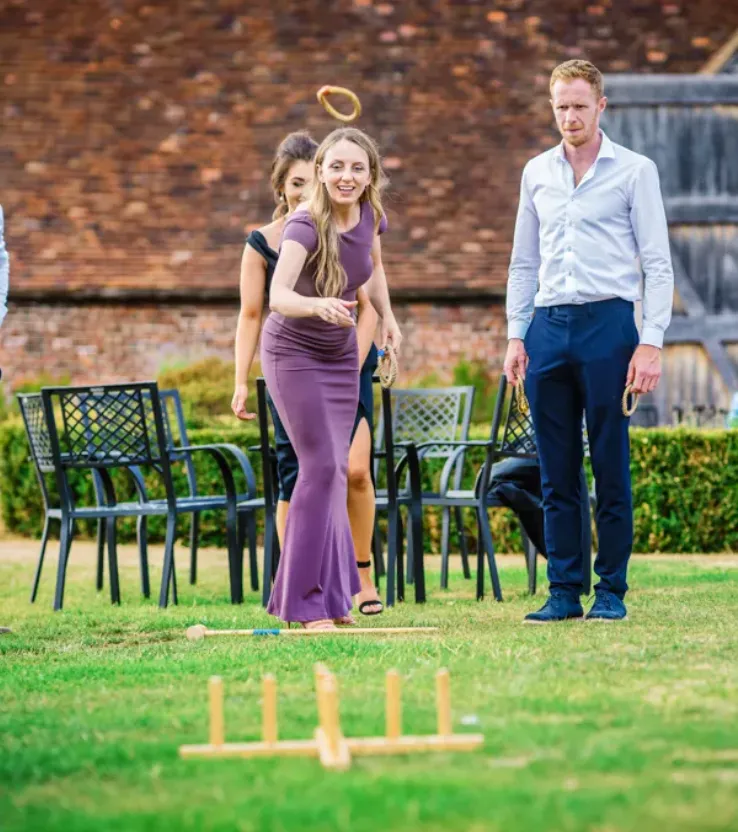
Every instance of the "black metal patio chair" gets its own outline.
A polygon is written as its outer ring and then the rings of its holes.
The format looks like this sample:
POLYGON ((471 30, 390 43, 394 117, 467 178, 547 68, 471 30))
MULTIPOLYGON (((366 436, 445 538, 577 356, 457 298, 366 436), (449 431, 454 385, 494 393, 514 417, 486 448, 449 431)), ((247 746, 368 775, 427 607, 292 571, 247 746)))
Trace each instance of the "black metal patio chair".
MULTIPOLYGON (((460 487, 464 461, 463 456, 444 444, 449 441, 468 439, 474 396, 474 386, 456 386, 447 388, 390 390, 392 431, 395 454, 399 504, 410 507, 411 503, 411 481, 416 475, 412 467, 405 468, 403 458, 407 448, 423 447, 417 458, 421 467, 416 476, 422 477, 422 463, 426 460, 443 460, 438 491, 421 491, 422 506, 435 505, 434 499, 450 487, 460 487)), ((441 551, 442 555, 441 586, 447 587, 450 527, 452 511, 458 535, 460 552, 465 577, 470 577, 469 562, 460 508, 442 505, 441 551)), ((413 523, 408 528, 407 582, 413 584, 416 571, 414 562, 413 523)), ((381 450, 384 443, 386 421, 382 419, 375 440, 376 447, 381 450)), ((378 490, 376 507, 384 509, 386 502, 386 490, 378 490)), ((398 542, 400 557, 402 552, 402 517, 398 513, 398 527, 400 535, 398 542)))
MULTIPOLYGON (((241 559, 245 542, 248 542, 250 585, 253 591, 259 590, 257 547, 256 511, 263 507, 263 500, 257 498, 256 477, 250 461, 242 449, 231 443, 218 442, 215 446, 228 457, 233 472, 238 470, 245 485, 245 491, 237 493, 238 543, 241 559)), ((193 454, 185 449, 191 444, 188 438, 186 422, 180 394, 176 389, 159 390, 170 462, 184 462, 190 498, 199 498, 208 503, 204 508, 210 508, 214 498, 199 494, 193 454)), ((190 530, 190 584, 195 585, 197 577, 197 557, 199 541, 200 511, 193 511, 190 530)))
MULTIPOLYGON (((49 433, 44 414, 41 393, 17 394, 33 463, 43 500, 44 518, 39 556, 32 586, 30 600, 33 604, 36 599, 52 522, 61 522, 62 514, 60 501, 49 489, 47 480, 54 472, 49 433)), ((140 522, 146 517, 140 517, 137 526, 142 593, 146 598, 150 597, 150 590, 145 529, 140 522)), ((103 569, 108 519, 102 517, 97 519, 97 557, 96 586, 99 591, 103 588, 103 569)), ((105 494, 103 482, 98 471, 93 468, 91 472, 97 508, 105 505, 105 494)), ((129 470, 139 501, 145 498, 145 489, 140 471, 133 465, 129 470)))
MULTIPOLYGON (((118 517, 165 516, 167 520, 164 557, 159 603, 163 607, 167 606, 171 589, 172 601, 177 602, 176 576, 174 570, 174 544, 177 515, 208 509, 225 509, 231 599, 235 604, 243 601, 242 564, 239 560, 235 483, 227 458, 219 447, 208 445, 179 447, 182 452, 209 454, 216 462, 221 472, 225 493, 216 497, 177 497, 172 480, 169 453, 159 392, 154 382, 92 386, 43 388, 41 394, 49 438, 49 449, 60 497, 61 540, 54 609, 62 608, 67 564, 76 519, 111 520, 118 517), (166 495, 164 499, 146 499, 135 502, 117 502, 111 474, 113 469, 147 466, 159 473, 166 495), (93 507, 77 507, 69 486, 68 475, 71 470, 95 470, 102 481, 105 505, 93 507)), ((120 604, 115 523, 106 522, 111 601, 120 604)))
POLYGON ((263 546, 264 550, 263 580, 262 587, 262 605, 267 606, 279 563, 280 547, 276 526, 276 510, 278 495, 278 484, 276 462, 276 454, 271 444, 269 430, 270 416, 266 395, 267 391, 265 379, 261 376, 257 380, 257 408, 260 442, 249 450, 258 450, 261 458, 262 472, 263 496, 261 502, 265 517, 263 546))
MULTIPOLYGON (((477 600, 484 598, 485 560, 490 572, 495 600, 502 601, 502 595, 495 558, 494 544, 488 514, 488 509, 506 506, 495 491, 490 489, 496 463, 504 459, 528 459, 537 460, 538 455, 532 422, 528 413, 521 412, 517 397, 509 396, 506 403, 507 382, 504 375, 500 381, 491 427, 489 439, 439 443, 435 441, 417 445, 403 462, 410 467, 417 464, 417 459, 422 455, 424 447, 433 444, 444 444, 462 458, 467 450, 474 447, 485 449, 484 462, 478 471, 473 489, 450 489, 434 499, 434 505, 474 509, 477 523, 477 600)), ((521 523, 526 564, 531 594, 535 592, 537 550, 531 544, 521 523)), ((584 589, 588 594, 591 584, 591 548, 584 548, 584 589)), ((589 500, 586 490, 586 480, 582 471, 585 503, 589 500)))
MULTIPOLYGON (((404 547, 403 523, 400 508, 406 508, 409 516, 408 541, 408 558, 412 565, 411 577, 414 585, 415 602, 422 604, 426 599, 423 547, 420 466, 412 466, 403 482, 403 487, 399 486, 398 468, 407 452, 406 443, 395 438, 396 404, 398 391, 381 388, 381 416, 375 438, 372 463, 375 486, 375 510, 387 512, 387 557, 385 571, 381 551, 381 539, 378 526, 375 522, 373 549, 377 587, 380 574, 386 571, 386 606, 394 606, 395 600, 404 601, 405 575, 403 567, 404 547), (386 482, 385 488, 376 488, 383 462, 386 482)), ((410 443, 410 453, 414 452, 410 443)))

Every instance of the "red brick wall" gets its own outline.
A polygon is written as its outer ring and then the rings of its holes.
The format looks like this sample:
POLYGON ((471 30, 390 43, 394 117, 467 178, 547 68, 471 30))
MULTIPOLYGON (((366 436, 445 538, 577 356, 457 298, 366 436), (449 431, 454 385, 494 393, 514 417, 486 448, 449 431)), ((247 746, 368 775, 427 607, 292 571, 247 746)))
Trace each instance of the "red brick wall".
MULTIPOLYGON (((141 345, 141 355, 126 359, 137 376, 149 372, 150 354, 170 350, 225 351, 232 327, 216 334, 207 322, 225 316, 223 308, 203 311, 203 290, 235 293, 243 233, 268 219, 272 208, 266 173, 274 147, 286 132, 306 126, 319 138, 335 125, 314 100, 315 91, 326 82, 346 85, 359 92, 365 109, 359 125, 379 139, 393 183, 386 201, 391 227, 384 242, 390 282, 412 298, 433 291, 503 294, 521 168, 526 159, 553 141, 546 80, 555 63, 574 56, 588 56, 608 72, 694 72, 738 26, 738 4, 715 0, 688 3, 671 0, 502 0, 486 2, 455 0, 330 0, 83 0, 0 0, 0 201, 5 209, 13 294, 20 304, 49 291, 69 295, 69 307, 15 307, 0 336, 0 359, 7 368, 87 361, 33 340, 52 321, 66 322, 72 343, 84 344, 94 328, 99 360, 120 370, 117 357, 130 340, 141 345), (183 305, 172 311, 74 307, 75 293, 124 293, 127 289, 184 291, 183 305), (203 327, 185 328, 190 293, 203 327), (24 347, 12 334, 25 326, 30 336, 24 347), (111 334, 127 327, 129 338, 117 343, 111 334)), ((453 339, 453 311, 434 312, 436 340, 417 352, 418 363, 454 361, 438 344, 453 339)))
POLYGON ((274 147, 287 131, 307 126, 320 138, 335 125, 315 101, 315 91, 326 82, 354 87, 365 104, 359 125, 377 137, 386 155, 393 186, 387 200, 392 232, 386 243, 392 281, 405 287, 462 286, 502 289, 521 168, 527 158, 551 142, 551 119, 547 101, 547 76, 556 62, 577 55, 589 56, 607 71, 694 71, 738 26, 738 4, 715 0, 686 3, 657 0, 499 0, 493 3, 456 0, 381 2, 366 0, 120 0, 114 3, 99 0, 0 0, 1 105, 0 178, 16 287, 113 288, 234 287, 244 230, 266 220, 272 209, 266 174, 274 147))
MULTIPOLYGON (((205 308, 188 305, 142 305, 137 308, 103 305, 91 306, 24 304, 13 305, 0 334, 0 367, 10 384, 46 372, 58 378, 69 376, 71 383, 108 382, 154 378, 163 365, 214 355, 232 361, 236 310, 221 305, 205 308)), ((447 378, 449 370, 462 358, 483 361, 494 367, 501 366, 505 324, 502 306, 412 304, 398 307, 399 319, 406 339, 401 356, 401 372, 405 379, 427 375, 434 371, 447 378)))

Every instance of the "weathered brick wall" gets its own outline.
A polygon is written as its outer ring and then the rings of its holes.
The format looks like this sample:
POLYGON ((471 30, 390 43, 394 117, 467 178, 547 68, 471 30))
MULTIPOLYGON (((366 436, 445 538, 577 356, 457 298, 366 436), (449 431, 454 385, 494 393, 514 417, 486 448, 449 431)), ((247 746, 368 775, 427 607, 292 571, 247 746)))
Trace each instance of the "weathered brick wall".
MULTIPOLYGON (((1 333, 0 366, 11 383, 50 372, 57 378, 69 377, 72 383, 106 382, 154 378, 163 366, 213 355, 232 361, 236 311, 222 305, 203 308, 191 305, 141 305, 137 308, 108 305, 48 305, 34 304, 13 305, 1 333)), ((438 370, 442 376, 462 358, 486 362, 490 367, 501 367, 505 322, 501 306, 411 304, 398 307, 398 317, 405 336, 401 359, 401 371, 404 378, 421 377, 438 370)))
MULTIPOLYGON (((150 316, 124 305, 112 316, 124 326, 154 326, 132 340, 165 351, 179 328, 165 321, 197 305, 197 319, 223 315, 223 309, 203 311, 204 292, 235 293, 244 231, 265 221, 272 209, 266 174, 274 147, 286 132, 306 126, 319 138, 335 125, 314 100, 315 91, 326 82, 353 87, 362 97, 365 112, 359 124, 379 140, 393 184, 386 203, 392 227, 384 242, 390 282, 412 299, 426 292, 476 292, 498 297, 503 291, 520 174, 524 160, 553 141, 546 80, 555 63, 573 56, 588 56, 606 71, 693 72, 738 26, 738 4, 715 0, 688 3, 669 0, 499 0, 493 3, 456 0, 384 2, 363 0, 0 0, 0 200, 5 208, 15 307, 0 337, 0 360, 8 369, 44 361, 8 333, 16 316, 34 333, 42 332, 47 320, 66 320, 72 342, 83 343, 92 329, 100 329, 97 356, 116 367, 116 349, 93 306, 74 307, 75 295, 119 294, 125 304, 125 291, 182 291, 181 306, 150 316), (52 292, 69 296, 69 307, 37 308, 16 305, 52 292)), ((224 349, 197 327, 181 348, 224 349)), ((443 341, 453 331, 452 311, 437 314, 436 331, 443 341)), ((143 353, 131 366, 140 375, 149 360, 143 353)), ((45 361, 69 361, 61 348, 45 361)))
POLYGON ((586 54, 607 71, 691 71, 738 27, 738 4, 706 0, 702 2, 541 0, 371 2, 367 0, 119 0, 0 0, 2 127, 0 131, 0 180, 17 287, 233 287, 244 230, 265 221, 272 210, 266 174, 274 147, 287 131, 307 126, 320 138, 335 124, 315 102, 315 92, 323 83, 339 83, 357 89, 366 108, 359 124, 379 139, 393 180, 387 203, 394 233, 387 239, 387 256, 395 283, 421 289, 437 286, 500 288, 503 284, 521 166, 552 138, 546 75, 559 60, 586 54))

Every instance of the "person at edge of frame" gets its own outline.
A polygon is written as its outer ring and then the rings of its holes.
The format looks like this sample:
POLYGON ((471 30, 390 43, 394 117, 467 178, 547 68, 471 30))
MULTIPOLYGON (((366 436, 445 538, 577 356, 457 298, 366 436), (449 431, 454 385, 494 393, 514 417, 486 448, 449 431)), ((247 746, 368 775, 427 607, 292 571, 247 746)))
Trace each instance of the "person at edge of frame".
MULTIPOLYGON (((7 314, 7 299, 9 284, 9 260, 7 251, 4 240, 4 218, 2 206, 0 206, 0 326, 1 326, 7 314)), ((10 627, 0 626, 0 634, 6 634, 11 632, 10 627)), ((0 368, 0 378, 2 378, 2 368, 0 368)))

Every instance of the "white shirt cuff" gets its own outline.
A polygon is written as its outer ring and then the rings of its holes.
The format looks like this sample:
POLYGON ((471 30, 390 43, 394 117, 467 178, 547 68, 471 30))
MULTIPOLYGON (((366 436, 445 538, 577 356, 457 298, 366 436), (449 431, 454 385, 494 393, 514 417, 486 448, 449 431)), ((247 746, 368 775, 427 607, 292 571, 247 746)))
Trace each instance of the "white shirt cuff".
POLYGON ((530 323, 529 321, 516 320, 508 321, 508 339, 517 338, 523 340, 527 333, 530 323))
POLYGON ((660 349, 663 347, 664 335, 663 331, 656 327, 644 327, 641 334, 640 340, 640 344, 645 345, 650 345, 660 349))

